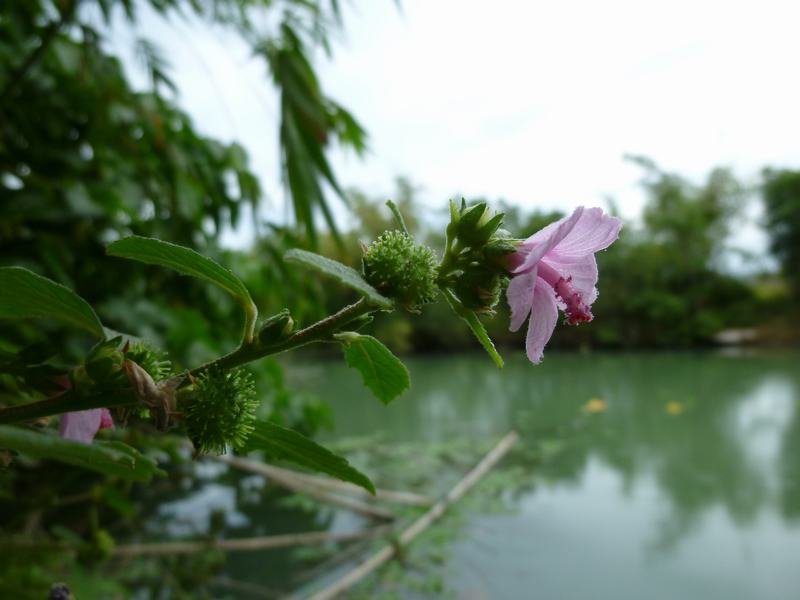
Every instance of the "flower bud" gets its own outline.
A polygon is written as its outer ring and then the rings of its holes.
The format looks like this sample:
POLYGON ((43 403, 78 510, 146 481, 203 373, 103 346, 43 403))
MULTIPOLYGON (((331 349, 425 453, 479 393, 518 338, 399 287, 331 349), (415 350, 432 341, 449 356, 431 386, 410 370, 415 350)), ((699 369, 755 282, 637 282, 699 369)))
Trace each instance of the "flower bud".
POLYGON ((478 264, 474 264, 467 267, 456 280, 452 290, 465 307, 476 312, 492 314, 499 300, 504 279, 498 271, 478 264))
MULTIPOLYGON (((486 243, 495 233, 503 223, 504 213, 493 214, 484 201, 468 207, 462 200, 462 207, 454 226, 455 234, 463 246, 480 246, 486 243)), ((451 224, 454 222, 451 215, 451 224)))
POLYGON ((487 263, 493 267, 505 270, 509 268, 507 257, 515 252, 517 248, 517 243, 511 239, 496 237, 489 240, 483 248, 483 253, 486 258, 487 263))
POLYGON ((487 211, 487 206, 486 202, 480 202, 476 204, 465 208, 461 209, 458 225, 458 232, 460 236, 467 232, 474 230, 487 211))
POLYGON ((278 342, 288 337, 292 332, 294 328, 294 322, 288 309, 284 309, 277 313, 267 318, 261 326, 258 334, 258 338, 261 343, 266 345, 278 342))
POLYGON ((428 247, 415 244, 413 239, 406 233, 398 231, 387 231, 366 248, 363 258, 363 267, 365 279, 382 294, 396 301, 407 310, 415 312, 423 305, 434 301, 437 291, 436 283, 437 273, 436 261, 433 251, 428 247))
POLYGON ((85 372, 92 381, 95 387, 106 388, 114 387, 125 380, 122 371, 122 367, 125 357, 119 347, 122 338, 119 336, 110 340, 101 342, 94 346, 87 356, 84 363, 85 372))
POLYGON ((368 325, 373 322, 374 318, 372 315, 362 315, 353 321, 347 324, 347 328, 352 331, 358 331, 362 329, 368 325))
POLYGON ((451 201, 451 220, 447 230, 448 238, 448 249, 440 272, 439 285, 452 291, 463 307, 477 313, 491 314, 498 303, 501 291, 509 271, 507 256, 516 251, 518 241, 510 238, 510 234, 502 228, 504 213, 495 213, 489 209, 486 202, 480 202, 468 207, 463 199, 459 208, 451 201))

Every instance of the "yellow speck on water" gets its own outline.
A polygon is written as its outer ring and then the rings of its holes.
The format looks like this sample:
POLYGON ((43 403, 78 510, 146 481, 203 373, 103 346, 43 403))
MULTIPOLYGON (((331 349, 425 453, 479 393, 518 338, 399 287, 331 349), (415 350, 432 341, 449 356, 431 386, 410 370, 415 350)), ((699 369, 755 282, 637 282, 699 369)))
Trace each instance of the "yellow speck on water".
POLYGON ((671 401, 666 404, 665 409, 668 414, 672 416, 676 416, 682 414, 685 409, 684 405, 680 402, 676 401, 671 401))
POLYGON ((583 410, 588 413, 592 414, 604 412, 606 411, 608 407, 606 402, 604 400, 597 398, 592 398, 583 406, 583 410))

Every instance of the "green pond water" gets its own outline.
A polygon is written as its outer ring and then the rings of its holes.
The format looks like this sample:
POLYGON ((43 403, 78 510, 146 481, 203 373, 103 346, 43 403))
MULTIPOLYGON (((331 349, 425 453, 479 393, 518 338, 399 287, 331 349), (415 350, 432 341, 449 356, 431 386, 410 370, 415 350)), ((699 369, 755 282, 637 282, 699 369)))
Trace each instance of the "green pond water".
MULTIPOLYGON (((475 461, 484 447, 513 428, 520 432, 521 446, 553 450, 529 467, 506 512, 469 512, 440 569, 447 589, 456 598, 631 599, 800 599, 800 353, 657 353, 577 355, 548 352, 543 364, 535 367, 517 356, 500 372, 485 355, 408 359, 413 389, 385 408, 362 387, 357 373, 336 362, 307 364, 292 370, 292 382, 331 402, 337 425, 329 440, 353 436, 376 436, 389 444, 475 440, 475 461)), ((178 499, 165 513, 185 516, 187 524, 202 522, 202 512, 210 506, 226 512, 225 537, 282 533, 320 529, 343 530, 366 526, 364 521, 345 512, 324 508, 316 511, 269 507, 258 496, 248 500, 248 489, 260 486, 256 478, 210 472, 208 480, 199 482, 197 495, 178 499)), ((226 569, 231 578, 291 590, 308 590, 309 579, 296 578, 297 552, 275 551, 230 555, 226 569)), ((172 531, 177 536, 192 534, 189 529, 172 531)), ((441 485, 438 494, 452 484, 452 478, 441 485)), ((408 598, 428 597, 410 592, 408 598)))
POLYGON ((575 355, 550 353, 537 368, 519 358, 498 371, 485 356, 411 359, 412 390, 387 408, 366 395, 354 372, 329 364, 307 371, 306 381, 333 404, 339 435, 381 434, 387 439, 401 441, 438 441, 458 437, 493 438, 517 427, 524 443, 562 429, 563 451, 553 460, 545 462, 533 488, 516 499, 516 509, 505 515, 472 515, 444 567, 446 586, 463 598, 800 599, 800 353, 729 354, 708 353, 575 355), (588 415, 585 407, 592 398, 604 401, 607 410, 588 415))

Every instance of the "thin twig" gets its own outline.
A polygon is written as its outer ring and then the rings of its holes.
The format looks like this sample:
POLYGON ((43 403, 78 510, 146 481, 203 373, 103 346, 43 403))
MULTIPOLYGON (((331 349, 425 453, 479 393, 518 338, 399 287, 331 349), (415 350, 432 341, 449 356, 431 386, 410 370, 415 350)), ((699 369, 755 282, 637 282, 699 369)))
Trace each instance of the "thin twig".
POLYGON ((170 542, 137 543, 118 546, 114 548, 114 555, 128 557, 146 555, 167 555, 190 554, 208 550, 237 551, 250 551, 279 548, 302 545, 312 545, 330 542, 339 542, 364 539, 374 537, 386 533, 390 528, 384 525, 359 531, 349 532, 335 532, 319 531, 235 539, 170 542))
POLYGON ((518 439, 518 433, 511 431, 462 479, 438 502, 400 534, 396 543, 386 546, 381 550, 330 585, 310 596, 308 600, 329 600, 344 592, 360 581, 376 569, 387 562, 402 548, 411 543, 416 536, 426 529, 444 513, 448 506, 459 499, 484 475, 503 457, 518 439))
POLYGON ((251 462, 260 473, 265 475, 292 478, 317 488, 321 491, 326 491, 342 493, 364 499, 416 506, 430 506, 434 501, 429 497, 411 492, 393 490, 377 489, 374 496, 362 488, 354 484, 330 478, 300 472, 271 465, 239 459, 234 463, 225 456, 215 458, 232 466, 244 469, 243 462, 251 462))
POLYGON ((248 598, 262 598, 269 600, 281 598, 286 598, 286 593, 248 582, 240 581, 228 577, 218 576, 213 580, 213 584, 219 587, 228 589, 235 592, 239 592, 243 594, 248 598))
POLYGON ((391 512, 348 497, 332 494, 321 490, 317 487, 300 480, 293 475, 289 476, 271 466, 231 456, 223 456, 218 459, 236 468, 266 476, 271 482, 293 491, 315 499, 323 503, 338 506, 352 511, 370 518, 375 518, 383 520, 395 520, 395 515, 391 512))

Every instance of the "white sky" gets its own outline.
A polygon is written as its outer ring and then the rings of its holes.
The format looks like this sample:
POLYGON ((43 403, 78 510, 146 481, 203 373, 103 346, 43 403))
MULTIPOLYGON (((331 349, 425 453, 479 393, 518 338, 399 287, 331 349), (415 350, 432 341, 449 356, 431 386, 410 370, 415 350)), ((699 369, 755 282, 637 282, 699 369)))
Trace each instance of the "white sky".
MULTIPOLYGON (((800 5, 797 1, 673 0, 666 2, 626 0, 546 2, 514 0, 404 0, 399 11, 391 0, 355 0, 344 4, 345 33, 335 46, 333 61, 319 60, 319 70, 326 92, 352 110, 370 132, 370 154, 364 161, 337 153, 333 160, 342 183, 378 196, 391 194, 396 175, 407 175, 422 188, 422 202, 437 210, 455 195, 502 198, 527 207, 571 209, 580 204, 601 206, 605 197, 614 196, 626 217, 636 218, 644 198, 637 184, 642 171, 621 158, 627 153, 648 155, 662 167, 700 181, 713 166, 730 166, 743 179, 753 182, 763 165, 797 167, 800 162, 800 78, 798 74, 800 5)), ((202 132, 244 144, 272 202, 271 218, 283 215, 277 148, 277 101, 262 61, 249 57, 246 48, 232 35, 180 21, 164 26, 153 19, 144 32, 164 48, 181 91, 181 102, 202 132)), ((733 242, 756 251, 764 247, 763 234, 752 224, 736 234, 733 242)), ((247 243, 247 227, 231 243, 247 243)))

